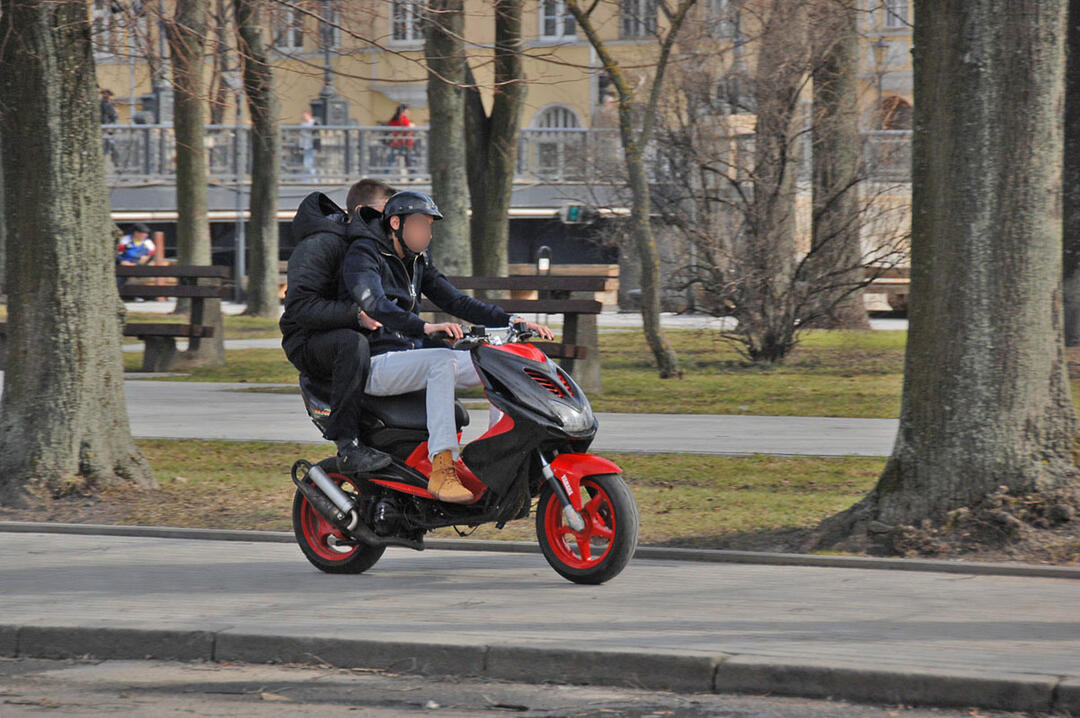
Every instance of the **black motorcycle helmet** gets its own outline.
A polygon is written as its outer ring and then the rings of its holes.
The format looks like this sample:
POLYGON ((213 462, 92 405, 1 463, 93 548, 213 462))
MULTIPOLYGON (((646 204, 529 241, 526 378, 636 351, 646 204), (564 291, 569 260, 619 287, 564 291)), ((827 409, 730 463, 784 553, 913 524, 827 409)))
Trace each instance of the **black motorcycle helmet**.
MULTIPOLYGON (((420 192, 407 190, 398 192, 391 196, 387 201, 383 211, 382 223, 383 229, 388 237, 392 237, 395 232, 390 225, 390 218, 394 216, 402 217, 402 225, 407 216, 413 214, 425 214, 431 216, 435 222, 444 218, 433 200, 430 196, 420 192)), ((400 244, 407 261, 413 261, 417 255, 402 240, 400 244)))
POLYGON ((405 216, 413 214, 424 214, 432 216, 437 221, 444 218, 433 200, 429 195, 415 191, 407 190, 395 193, 387 201, 383 211, 383 218, 384 226, 389 227, 389 219, 394 216, 405 216))

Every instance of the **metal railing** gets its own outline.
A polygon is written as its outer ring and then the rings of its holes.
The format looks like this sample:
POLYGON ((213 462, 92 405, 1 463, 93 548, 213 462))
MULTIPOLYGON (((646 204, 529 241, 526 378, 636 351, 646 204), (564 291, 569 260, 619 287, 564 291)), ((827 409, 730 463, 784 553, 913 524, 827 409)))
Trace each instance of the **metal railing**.
MULTIPOLYGON (((285 182, 343 183, 364 175, 400 184, 430 182, 427 153, 428 127, 307 126, 281 126, 281 179, 285 182)), ((522 130, 519 142, 517 181, 613 184, 623 176, 620 144, 617 129, 544 129, 530 128, 522 130)), ((103 125, 102 130, 109 184, 118 185, 171 180, 175 175, 176 143, 172 125, 103 125)), ((248 182, 251 164, 250 126, 207 125, 205 142, 210 180, 248 182)), ((872 179, 907 182, 910 172, 910 131, 881 131, 865 133, 865 157, 872 179)))

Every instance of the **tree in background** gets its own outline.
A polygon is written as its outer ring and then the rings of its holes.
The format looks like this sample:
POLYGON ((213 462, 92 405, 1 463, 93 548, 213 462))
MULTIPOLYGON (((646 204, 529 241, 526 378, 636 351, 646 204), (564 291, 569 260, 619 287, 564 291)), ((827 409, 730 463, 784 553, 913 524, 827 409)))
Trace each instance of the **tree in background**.
POLYGON ((485 110, 480 92, 471 68, 466 66, 467 90, 465 102, 466 159, 472 214, 470 221, 470 236, 473 274, 480 276, 505 276, 507 272, 509 233, 508 217, 517 162, 521 118, 526 90, 522 65, 522 18, 523 0, 493 0, 495 19, 493 98, 490 113, 485 110))
POLYGON ((280 104, 274 86, 273 70, 269 62, 265 24, 267 9, 266 0, 235 0, 234 8, 239 59, 242 67, 243 81, 251 123, 251 153, 252 169, 249 202, 250 218, 246 235, 249 248, 247 306, 247 315, 277 318, 280 306, 278 295, 279 267, 278 189, 280 171, 281 145, 278 123, 280 104))
MULTIPOLYGON (((646 156, 653 138, 664 79, 679 32, 695 0, 680 0, 674 8, 662 0, 656 4, 668 23, 666 32, 656 27, 660 48, 647 98, 640 113, 638 92, 598 31, 593 15, 600 2, 596 0, 586 8, 576 0, 566 0, 566 10, 572 15, 599 57, 602 66, 617 94, 619 134, 632 201, 629 228, 633 248, 641 265, 641 307, 645 334, 662 379, 680 376, 678 360, 660 325, 660 292, 659 259, 651 222, 652 206, 646 160, 646 156)), ((654 18, 638 18, 647 27, 657 26, 654 18)))
POLYGON ((436 236, 430 250, 437 265, 449 275, 470 275, 472 263, 468 212, 469 202, 465 125, 465 95, 466 69, 463 0, 430 0, 425 12, 425 58, 428 69, 427 93, 429 109, 428 162, 431 178, 432 194, 445 218, 433 227, 436 236))
MULTIPOLYGON (((176 0, 175 13, 166 23, 170 50, 175 98, 173 120, 176 149, 177 256, 180 265, 210 265, 212 261, 207 206, 208 173, 205 140, 205 127, 207 116, 207 99, 203 77, 206 38, 208 31, 208 0, 176 0)), ((188 360, 204 363, 224 363, 223 326, 217 326, 211 338, 200 340, 197 347, 185 353, 188 360)), ((188 311, 190 303, 178 302, 178 311, 188 311)), ((206 304, 221 302, 216 299, 207 299, 206 304)), ((211 317, 221 313, 211 311, 211 317)))

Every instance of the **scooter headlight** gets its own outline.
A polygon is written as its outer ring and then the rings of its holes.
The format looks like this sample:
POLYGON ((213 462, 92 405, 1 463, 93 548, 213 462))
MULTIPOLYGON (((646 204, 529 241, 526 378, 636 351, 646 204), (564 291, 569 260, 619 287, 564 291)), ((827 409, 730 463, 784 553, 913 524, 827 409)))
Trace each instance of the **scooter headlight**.
POLYGON ((551 405, 556 416, 559 420, 566 431, 573 433, 578 433, 586 431, 592 428, 594 423, 594 417, 590 407, 586 406, 584 410, 580 410, 575 407, 559 402, 552 402, 551 405))

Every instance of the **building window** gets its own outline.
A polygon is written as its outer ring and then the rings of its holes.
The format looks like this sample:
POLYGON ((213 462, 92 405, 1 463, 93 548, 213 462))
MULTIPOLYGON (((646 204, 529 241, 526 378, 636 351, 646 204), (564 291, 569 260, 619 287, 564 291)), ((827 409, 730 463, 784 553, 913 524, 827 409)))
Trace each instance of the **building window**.
POLYGON ((422 17, 422 6, 420 0, 391 0, 391 39, 396 42, 419 42, 423 40, 422 17))
POLYGON ((576 36, 576 21, 566 10, 564 0, 541 0, 541 38, 546 39, 553 39, 572 38, 576 36))
POLYGON ((274 47, 280 50, 298 50, 303 48, 304 24, 304 16, 298 9, 278 6, 275 10, 272 17, 272 34, 274 47))
POLYGON ((737 0, 705 0, 703 4, 704 12, 704 24, 710 34, 715 37, 731 37, 735 35, 738 24, 737 0))
POLYGON ((898 29, 909 27, 908 16, 908 0, 884 0, 884 27, 891 29, 898 29))
POLYGON ((101 55, 113 55, 117 53, 121 31, 122 8, 115 3, 108 0, 94 0, 92 17, 93 25, 93 43, 96 54, 101 55))
POLYGON ((656 34, 657 28, 657 5, 656 0, 620 0, 620 21, 621 37, 626 38, 638 38, 656 34))

